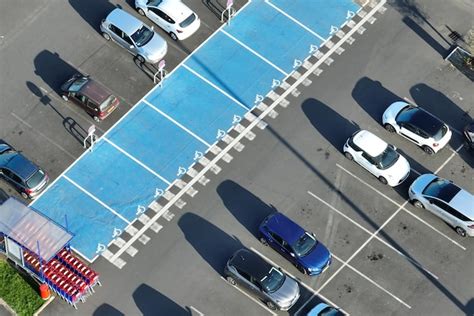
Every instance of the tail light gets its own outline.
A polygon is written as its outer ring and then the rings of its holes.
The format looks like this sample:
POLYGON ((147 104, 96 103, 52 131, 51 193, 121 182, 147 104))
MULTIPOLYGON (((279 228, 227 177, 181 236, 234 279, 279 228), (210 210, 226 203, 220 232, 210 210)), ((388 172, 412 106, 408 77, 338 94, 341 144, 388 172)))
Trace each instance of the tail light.
POLYGON ((183 33, 183 31, 179 29, 176 29, 177 33, 183 33))
POLYGON ((433 143, 433 147, 435 147, 439 146, 439 143, 433 143))
POLYGON ((474 229, 474 224, 470 225, 467 226, 469 227, 467 228, 474 229))
POLYGON ((25 191, 25 193, 29 195, 33 193, 35 191, 32 189, 26 188, 25 191))

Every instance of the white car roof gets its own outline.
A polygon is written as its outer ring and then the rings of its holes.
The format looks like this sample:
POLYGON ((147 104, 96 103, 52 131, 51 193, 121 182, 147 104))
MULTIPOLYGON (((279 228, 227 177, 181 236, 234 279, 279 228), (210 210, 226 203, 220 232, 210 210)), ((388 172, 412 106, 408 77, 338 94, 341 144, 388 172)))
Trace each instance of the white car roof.
POLYGON ((129 36, 134 33, 144 25, 141 21, 125 11, 117 8, 110 12, 106 19, 108 22, 114 25, 119 28, 129 36))
POLYGON ((158 7, 162 10, 179 24, 180 23, 190 16, 193 12, 192 10, 188 8, 185 4, 180 1, 172 0, 163 0, 159 5, 158 7))
POLYGON ((353 138, 353 142, 368 154, 373 157, 375 157, 379 155, 387 148, 388 144, 377 136, 366 130, 362 130, 356 134, 353 138))

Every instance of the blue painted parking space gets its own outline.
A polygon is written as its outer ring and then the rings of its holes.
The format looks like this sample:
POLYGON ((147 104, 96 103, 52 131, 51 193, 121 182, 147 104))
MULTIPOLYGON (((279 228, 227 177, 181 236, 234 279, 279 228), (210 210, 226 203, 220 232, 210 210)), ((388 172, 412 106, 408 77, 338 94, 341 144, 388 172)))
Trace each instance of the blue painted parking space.
POLYGON ((219 30, 181 64, 158 86, 153 89, 128 112, 121 120, 99 139, 91 151, 87 151, 33 203, 35 208, 57 222, 64 225, 66 215, 69 229, 75 236, 70 245, 87 260, 93 261, 110 242, 131 223, 178 178, 205 153, 250 110, 256 106, 257 95, 265 96, 273 87, 275 80, 280 81, 289 75, 293 70, 295 60, 303 60, 309 56, 311 46, 319 46, 330 34, 331 26, 340 27, 347 19, 349 11, 357 12, 358 6, 349 0, 314 1, 298 0, 252 0, 230 23, 219 30))

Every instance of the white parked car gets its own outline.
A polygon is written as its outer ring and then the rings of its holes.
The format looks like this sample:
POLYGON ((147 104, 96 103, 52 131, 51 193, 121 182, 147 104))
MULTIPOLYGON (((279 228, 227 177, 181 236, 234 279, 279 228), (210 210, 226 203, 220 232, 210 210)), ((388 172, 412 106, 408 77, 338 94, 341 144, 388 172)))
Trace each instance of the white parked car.
POLYGON ((414 206, 418 208, 425 208, 443 220, 454 228, 459 235, 463 236, 474 236, 474 195, 454 184, 452 181, 441 178, 433 174, 423 174, 416 179, 409 188, 409 197, 414 206))
POLYGON ((352 135, 346 142, 343 148, 343 153, 349 160, 353 160, 378 178, 381 183, 396 186, 402 183, 410 175, 410 166, 407 160, 403 156, 398 153, 393 145, 388 144, 377 136, 366 130, 359 130, 352 135))
POLYGON ((139 14, 146 16, 170 35, 173 40, 184 40, 196 32, 200 26, 200 18, 192 10, 179 0, 135 0, 135 7, 139 14))
POLYGON ((434 154, 443 148, 451 139, 452 133, 448 126, 435 116, 419 107, 402 101, 398 101, 390 105, 385 111, 382 117, 382 122, 385 129, 390 132, 395 132, 413 142, 422 148, 427 154, 434 154))

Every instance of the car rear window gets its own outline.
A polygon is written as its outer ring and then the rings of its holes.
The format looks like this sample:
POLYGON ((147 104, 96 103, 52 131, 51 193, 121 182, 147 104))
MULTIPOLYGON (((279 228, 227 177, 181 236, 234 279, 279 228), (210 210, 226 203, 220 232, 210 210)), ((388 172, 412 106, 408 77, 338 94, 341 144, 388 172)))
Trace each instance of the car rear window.
POLYGON ((447 131, 448 131, 448 127, 446 125, 442 125, 442 126, 438 131, 437 133, 433 135, 433 139, 436 141, 437 141, 441 140, 444 135, 446 135, 447 131))
POLYGON ((37 169, 39 170, 33 174, 26 182, 27 186, 30 188, 34 188, 39 185, 44 178, 45 174, 41 169, 37 169))
POLYGON ((115 96, 111 95, 99 106, 100 111, 102 112, 108 109, 115 101, 115 96))
POLYGON ((428 184, 428 186, 424 189, 423 194, 429 196, 436 197, 448 203, 452 200, 452 199, 461 189, 449 181, 445 179, 439 178, 435 178, 432 182, 428 184))
POLYGON ((196 18, 196 15, 193 13, 178 25, 183 28, 184 28, 188 26, 194 22, 196 18))

